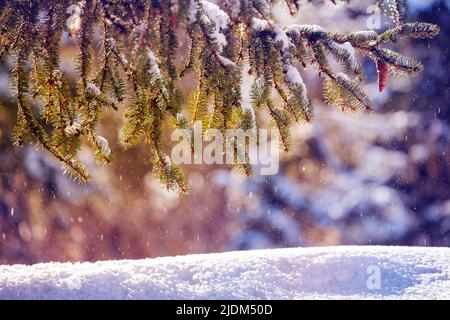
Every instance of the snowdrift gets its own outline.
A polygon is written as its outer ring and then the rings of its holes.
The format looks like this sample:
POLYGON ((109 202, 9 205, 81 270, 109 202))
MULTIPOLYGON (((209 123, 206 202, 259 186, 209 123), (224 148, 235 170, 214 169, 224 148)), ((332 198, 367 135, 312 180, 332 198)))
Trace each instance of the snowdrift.
POLYGON ((312 299, 413 299, 450 299, 450 248, 378 247, 350 247, 297 248, 247 251, 134 260, 108 261, 92 263, 48 263, 29 266, 22 265, 0 266, 0 299, 312 299))

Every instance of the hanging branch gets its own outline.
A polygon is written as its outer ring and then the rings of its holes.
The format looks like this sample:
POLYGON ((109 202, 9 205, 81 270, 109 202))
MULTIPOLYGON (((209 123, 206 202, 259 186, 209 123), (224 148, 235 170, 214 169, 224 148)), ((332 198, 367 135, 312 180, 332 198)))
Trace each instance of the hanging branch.
MULTIPOLYGON (((365 77, 360 61, 362 56, 370 57, 377 66, 379 90, 383 91, 394 76, 416 76, 424 69, 421 63, 398 53, 391 48, 402 38, 433 38, 440 32, 437 26, 425 23, 405 23, 406 9, 404 0, 377 0, 378 5, 394 25, 383 32, 359 31, 344 34, 328 31, 319 26, 295 24, 282 29, 272 18, 272 0, 224 0, 213 3, 207 0, 46 0, 40 1, 22 0, 17 1, 0 1, 0 62, 11 56, 16 66, 11 74, 16 92, 17 122, 13 137, 16 144, 36 142, 62 163, 72 175, 82 181, 88 181, 88 173, 77 157, 84 136, 89 141, 99 164, 112 163, 113 155, 109 142, 99 132, 98 125, 105 111, 126 108, 124 125, 119 134, 119 141, 126 147, 134 146, 143 136, 151 148, 150 154, 155 173, 166 188, 187 192, 188 188, 179 167, 171 162, 163 147, 164 125, 168 119, 175 128, 192 130, 191 125, 196 121, 201 121, 204 129, 215 128, 224 132, 228 129, 254 130, 258 126, 254 112, 267 112, 285 150, 291 149, 290 126, 293 122, 310 122, 313 118, 313 107, 300 69, 313 64, 324 83, 324 100, 344 111, 372 110, 374 105, 360 87, 365 77), (66 33, 79 48, 78 62, 79 82, 75 90, 71 90, 70 81, 60 68, 60 39, 66 33), (241 81, 245 67, 252 77, 251 106, 242 106, 241 81), (185 102, 177 86, 178 79, 193 74, 196 84, 185 102), (182 63, 178 64, 179 35, 183 30, 189 46, 182 63), (329 59, 333 59, 343 67, 336 71, 329 59), (184 109, 189 110, 190 119, 182 115, 184 109)), ((233 154, 243 156, 248 160, 236 166, 246 175, 253 173, 245 145, 234 145, 233 154)), ((301 0, 283 0, 292 15, 300 12, 301 0)))

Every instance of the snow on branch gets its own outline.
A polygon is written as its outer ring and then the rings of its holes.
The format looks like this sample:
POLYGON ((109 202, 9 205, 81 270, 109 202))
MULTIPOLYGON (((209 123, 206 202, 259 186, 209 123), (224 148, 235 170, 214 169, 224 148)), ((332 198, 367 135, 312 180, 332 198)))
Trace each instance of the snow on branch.
POLYGON ((192 0, 188 12, 189 23, 192 24, 199 22, 206 37, 210 42, 211 45, 216 48, 213 49, 220 64, 226 68, 234 67, 234 62, 222 55, 225 47, 228 45, 225 33, 228 30, 230 22, 230 18, 226 12, 220 9, 218 5, 206 0, 192 0))
MULTIPOLYGON (((402 38, 434 38, 439 32, 438 26, 421 22, 406 23, 404 1, 396 0, 377 1, 385 14, 392 18, 394 25, 384 32, 364 31, 337 33, 317 25, 294 25, 283 27, 272 18, 273 0, 194 0, 140 1, 138 7, 134 1, 111 1, 24 0, 3 2, 0 13, 0 60, 14 57, 15 67, 9 72, 17 93, 16 100, 18 115, 14 138, 16 144, 36 142, 62 162, 76 179, 87 181, 88 173, 76 156, 87 136, 99 163, 109 163, 110 154, 96 131, 105 109, 124 107, 125 123, 119 133, 120 141, 127 148, 143 138, 151 145, 154 167, 165 187, 185 191, 182 175, 174 163, 168 164, 164 147, 164 126, 167 120, 182 125, 176 118, 185 108, 191 111, 191 120, 200 119, 206 128, 221 130, 258 127, 255 112, 265 112, 278 133, 283 150, 290 150, 290 125, 294 122, 310 122, 313 118, 313 108, 301 70, 313 66, 324 81, 324 100, 345 111, 372 110, 374 106, 362 89, 364 71, 360 62, 364 56, 372 59, 378 70, 378 87, 382 92, 396 76, 415 76, 423 70, 422 64, 395 51, 394 45, 402 38), (67 32, 78 48, 77 65, 80 80, 77 84, 60 70, 61 39, 67 32), (244 104, 241 92, 244 73, 248 73, 254 80, 252 88, 252 110, 244 104), (179 79, 192 72, 196 82, 186 102, 179 86, 179 79), (178 65, 181 42, 188 44, 182 65, 178 65), (38 113, 30 103, 30 97, 37 103, 38 113), (45 19, 40 18, 45 11, 45 19)), ((284 0, 291 14, 297 13, 302 2, 295 0, 284 0)), ((251 174, 250 166, 247 162, 245 173, 251 174)))

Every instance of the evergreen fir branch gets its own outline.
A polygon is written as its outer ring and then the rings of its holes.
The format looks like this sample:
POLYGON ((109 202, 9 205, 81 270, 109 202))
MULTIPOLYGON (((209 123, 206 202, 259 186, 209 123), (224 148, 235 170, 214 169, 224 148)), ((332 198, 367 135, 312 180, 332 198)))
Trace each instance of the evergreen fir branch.
POLYGON ((171 123, 173 127, 177 129, 181 129, 189 132, 189 136, 191 147, 191 152, 194 153, 194 146, 195 148, 194 141, 194 133, 193 128, 189 123, 185 117, 180 113, 176 114, 178 115, 172 117, 172 119, 171 123))
POLYGON ((96 95, 99 102, 113 108, 113 109, 117 110, 119 104, 124 101, 126 94, 126 87, 125 82, 118 68, 119 67, 119 63, 115 57, 111 49, 107 44, 108 34, 108 28, 105 24, 104 29, 104 37, 101 43, 99 55, 100 65, 97 72, 93 77, 93 84, 99 87, 100 94, 96 95))
POLYGON ((384 43, 391 44, 397 43, 401 37, 418 38, 433 38, 439 34, 440 30, 438 26, 432 24, 426 23, 418 22, 416 23, 407 23, 402 25, 395 28, 390 29, 386 31, 380 35, 380 41, 384 43))
POLYGON ((364 47, 368 45, 375 44, 379 41, 380 37, 378 33, 372 30, 368 31, 363 31, 353 32, 348 34, 344 34, 332 32, 329 33, 329 37, 334 41, 338 43, 344 43, 349 42, 355 47, 364 47))
POLYGON ((109 81, 107 82, 109 85, 113 95, 117 102, 121 103, 125 100, 126 94, 126 85, 124 80, 116 65, 114 63, 110 63, 106 68, 107 72, 106 70, 107 77, 109 81))
POLYGON ((327 103, 336 105, 343 111, 354 111, 361 110, 370 111, 374 108, 373 104, 364 92, 360 89, 358 85, 348 78, 345 74, 340 73, 335 76, 333 75, 326 75, 324 83, 324 98, 327 103))
POLYGON ((153 159, 153 167, 154 173, 161 183, 168 191, 172 190, 176 190, 182 193, 187 194, 189 191, 189 186, 185 183, 184 176, 180 168, 176 165, 172 163, 169 157, 159 150, 154 152, 153 159))
MULTIPOLYGON (((241 109, 238 113, 240 120, 238 126, 238 128, 246 132, 250 131, 255 135, 254 139, 257 139, 255 128, 255 122, 254 115, 252 111, 248 109, 243 110, 241 109)), ((244 163, 239 164, 239 168, 245 176, 249 177, 253 176, 253 167, 250 161, 250 154, 249 156, 250 149, 250 145, 249 141, 245 141, 245 145, 241 146, 244 150, 244 163)))
POLYGON ((197 121, 201 121, 204 129, 208 128, 209 124, 208 111, 208 94, 205 89, 202 82, 200 80, 198 88, 192 91, 191 95, 188 101, 188 105, 192 124, 193 124, 197 121))
POLYGON ((174 22, 176 13, 171 11, 174 3, 174 0, 165 0, 160 2, 160 8, 161 16, 159 32, 160 37, 159 46, 159 56, 164 58, 161 64, 164 64, 164 68, 167 72, 169 78, 173 81, 178 77, 177 73, 177 69, 173 62, 176 60, 176 56, 178 45, 176 34, 176 25, 174 22))
POLYGON ((50 4, 46 18, 46 20, 42 31, 43 39, 41 39, 43 49, 45 53, 46 67, 49 74, 51 74, 59 69, 59 43, 63 33, 66 22, 65 18, 65 14, 68 7, 71 2, 67 0, 50 4))
POLYGON ((191 0, 191 4, 189 10, 189 19, 190 24, 198 23, 200 26, 207 44, 211 51, 218 65, 233 75, 236 67, 235 63, 223 55, 224 48, 227 44, 227 38, 225 33, 228 31, 230 20, 228 14, 223 11, 214 3, 204 0, 191 0))
POLYGON ((291 135, 289 130, 290 120, 288 114, 281 110, 277 108, 273 105, 272 101, 269 100, 265 103, 273 122, 273 126, 276 128, 279 135, 280 143, 282 145, 285 152, 289 152, 291 148, 292 144, 291 135))
POLYGON ((125 124, 122 128, 119 135, 119 140, 122 145, 127 146, 131 146, 137 143, 140 138, 146 131, 148 126, 149 126, 150 116, 147 99, 146 95, 142 92, 139 92, 136 100, 125 114, 126 119, 127 119, 125 124))
POLYGON ((259 109, 263 107, 271 98, 271 89, 264 78, 260 76, 260 78, 255 79, 253 83, 252 84, 250 95, 254 109, 259 109))
POLYGON ((199 69, 199 63, 203 45, 200 34, 201 32, 200 28, 196 25, 190 25, 187 29, 189 41, 189 54, 185 57, 186 63, 185 61, 184 66, 181 70, 179 74, 180 78, 184 76, 188 73, 199 69))
MULTIPOLYGON (((152 146, 153 160, 152 162, 156 177, 157 177, 167 190, 177 190, 183 193, 188 193, 189 190, 181 170, 178 166, 172 163, 170 159, 165 153, 162 146, 161 135, 162 137, 162 120, 163 113, 159 108, 151 107, 152 117, 152 124, 147 133, 148 135, 148 141, 152 146)), ((153 105, 157 102, 153 99, 153 105)))
POLYGON ((83 8, 81 17, 80 40, 79 72, 80 72, 82 90, 86 90, 89 75, 90 75, 92 55, 92 30, 94 22, 94 0, 86 0, 85 6, 83 8))
MULTIPOLYGON (((125 146, 133 146, 143 135, 152 148, 152 158, 156 174, 168 189, 187 191, 180 169, 169 161, 163 149, 164 124, 170 120, 176 128, 189 128, 189 122, 180 115, 186 107, 190 112, 190 121, 202 120, 204 129, 216 128, 224 132, 229 128, 252 129, 257 127, 255 112, 267 112, 279 134, 283 149, 289 150, 291 118, 297 122, 313 120, 313 109, 299 67, 313 64, 324 79, 324 99, 345 111, 370 110, 374 107, 359 85, 364 79, 364 71, 360 62, 361 55, 371 57, 377 66, 379 90, 385 89, 391 75, 415 76, 424 69, 421 63, 398 53, 390 48, 402 38, 434 38, 439 32, 438 26, 420 22, 405 23, 405 0, 377 0, 383 11, 396 25, 380 34, 374 31, 360 31, 345 33, 330 32, 317 25, 296 24, 282 28, 272 18, 274 0, 224 0, 214 3, 208 0, 141 0, 137 1, 95 0, 76 1, 64 0, 22 1, 0 1, 0 62, 10 56, 15 59, 15 68, 11 73, 16 93, 17 123, 13 133, 14 144, 36 142, 67 167, 80 181, 87 181, 88 175, 83 165, 76 157, 85 136, 91 142, 93 151, 99 163, 112 162, 111 150, 106 140, 97 134, 96 129, 107 109, 117 109, 122 103, 126 108, 124 125, 120 131, 119 140, 125 146), (61 38, 66 30, 79 46, 78 64, 80 81, 75 91, 60 66, 61 38), (241 81, 243 68, 247 67, 254 80, 250 93, 252 106, 242 107, 241 81), (178 86, 178 79, 192 72, 196 83, 185 104, 178 86), (178 37, 184 30, 190 45, 181 66, 177 62, 177 51, 181 46, 178 37), (344 73, 339 73, 329 61, 330 57, 342 64, 344 73), (99 38, 100 52, 93 50, 94 36, 99 38), (97 36, 94 30, 101 30, 97 36)), ((298 12, 301 2, 297 0, 283 0, 291 14, 298 12)), ((248 175, 251 171, 251 166, 245 162, 240 169, 248 175)), ((233 151, 238 154, 246 146, 241 146, 233 151)))
MULTIPOLYGON (((248 177, 253 176, 253 167, 250 161, 250 139, 257 141, 257 132, 253 129, 255 129, 255 122, 253 110, 242 107, 244 108, 234 109, 233 115, 232 126, 239 132, 244 133, 244 141, 234 138, 234 141, 228 141, 227 149, 232 143, 233 149, 234 166, 243 174, 248 177)), ((228 148, 226 152, 229 152, 228 148)))

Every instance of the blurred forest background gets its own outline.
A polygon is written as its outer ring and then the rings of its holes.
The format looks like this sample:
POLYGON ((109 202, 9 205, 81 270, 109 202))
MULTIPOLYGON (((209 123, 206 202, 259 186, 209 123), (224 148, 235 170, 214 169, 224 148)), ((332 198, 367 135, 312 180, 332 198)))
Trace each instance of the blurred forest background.
MULTIPOLYGON (((182 167, 192 188, 189 196, 164 191, 153 177, 146 147, 142 144, 126 151, 117 144, 117 132, 122 123, 122 110, 108 115, 102 122, 101 132, 108 138, 116 155, 116 162, 110 167, 98 166, 90 153, 81 151, 81 157, 91 170, 93 180, 87 185, 81 185, 62 174, 61 165, 35 146, 13 147, 9 137, 16 119, 16 111, 7 73, 12 67, 7 60, 0 68, 0 264, 31 263, 50 261, 91 261, 111 259, 138 258, 259 248, 353 244, 374 244, 436 246, 450 246, 450 126, 449 91, 450 1, 410 0, 409 20, 435 23, 441 27, 441 34, 434 40, 410 40, 403 42, 399 51, 424 62, 425 72, 416 79, 392 79, 382 95, 378 91, 376 69, 371 61, 364 60, 369 85, 364 88, 378 106, 377 111, 370 114, 345 114, 323 104, 321 98, 321 83, 313 70, 302 71, 316 108, 316 118, 312 125, 300 125, 293 128, 295 141, 292 154, 282 154, 280 174, 247 179, 225 166, 206 166, 192 165, 182 167)), ((367 29, 367 7, 371 1, 355 1, 353 5, 314 7, 306 4, 298 17, 289 17, 282 6, 275 11, 276 19, 283 24, 298 23, 314 23, 335 31, 354 31, 367 29)), ((75 57, 77 50, 74 40, 64 37, 61 69, 76 81, 75 57)), ((187 87, 192 83, 186 78, 180 85, 187 87)))

